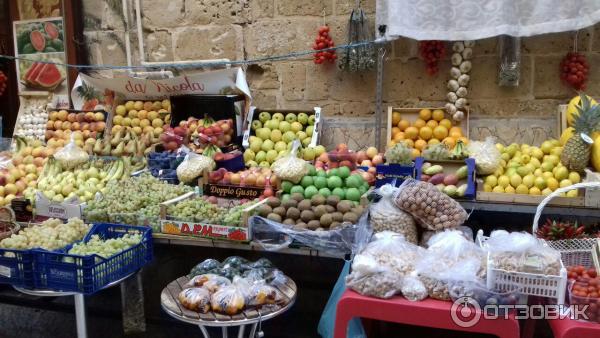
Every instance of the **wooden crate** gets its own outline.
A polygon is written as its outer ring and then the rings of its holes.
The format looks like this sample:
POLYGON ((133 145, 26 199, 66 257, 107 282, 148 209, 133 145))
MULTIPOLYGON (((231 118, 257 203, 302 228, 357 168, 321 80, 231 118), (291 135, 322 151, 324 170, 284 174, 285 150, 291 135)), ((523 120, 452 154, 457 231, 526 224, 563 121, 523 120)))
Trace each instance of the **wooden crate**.
POLYGON ((557 108, 557 129, 556 129, 558 134, 557 137, 560 137, 563 132, 568 128, 567 119, 567 109, 568 105, 566 104, 559 104, 557 108))
MULTIPOLYGON (((500 193, 477 191, 476 201, 478 201, 519 204, 534 205, 539 205, 546 196, 500 193)), ((585 206, 585 198, 580 191, 580 196, 574 197, 554 197, 547 205, 554 206, 583 207, 585 206)))
POLYGON ((412 123, 416 121, 419 117, 419 113, 422 109, 439 110, 443 110, 445 113, 445 117, 452 121, 453 126, 459 126, 461 129, 464 136, 468 139, 470 139, 470 135, 469 116, 469 112, 468 108, 465 112, 465 117, 462 121, 458 123, 452 120, 452 116, 448 113, 445 107, 430 108, 426 107, 422 108, 395 108, 391 106, 388 106, 388 112, 386 128, 386 142, 391 140, 392 134, 392 118, 393 112, 398 112, 407 120, 412 123))

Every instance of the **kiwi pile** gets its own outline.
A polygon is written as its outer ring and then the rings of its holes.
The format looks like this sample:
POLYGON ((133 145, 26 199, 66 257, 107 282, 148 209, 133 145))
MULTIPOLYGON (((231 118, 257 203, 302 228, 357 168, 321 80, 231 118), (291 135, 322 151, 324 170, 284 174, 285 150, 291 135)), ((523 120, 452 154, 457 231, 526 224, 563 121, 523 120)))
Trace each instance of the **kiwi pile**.
POLYGON ((335 195, 331 195, 327 197, 319 194, 315 195, 310 199, 305 199, 303 195, 299 193, 295 193, 288 196, 283 200, 277 197, 270 197, 265 204, 259 207, 258 214, 270 220, 292 226, 298 230, 313 230, 320 231, 339 228, 345 226, 357 223, 359 218, 364 211, 363 207, 349 200, 340 200, 339 196, 335 195))

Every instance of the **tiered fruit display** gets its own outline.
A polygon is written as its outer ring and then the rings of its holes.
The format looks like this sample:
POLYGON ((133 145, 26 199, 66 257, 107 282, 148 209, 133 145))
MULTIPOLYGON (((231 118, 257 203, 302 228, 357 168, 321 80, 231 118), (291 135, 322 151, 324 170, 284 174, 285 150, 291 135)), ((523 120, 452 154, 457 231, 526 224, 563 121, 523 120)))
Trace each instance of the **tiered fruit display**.
POLYGON ((327 197, 331 195, 336 195, 341 200, 349 200, 355 202, 359 202, 363 194, 369 189, 369 185, 361 174, 356 173, 352 174, 351 168, 345 166, 328 170, 316 169, 311 165, 308 175, 304 176, 298 185, 288 181, 282 181, 281 188, 284 194, 281 199, 285 199, 290 195, 296 193, 302 194, 304 198, 309 199, 318 194, 327 197))
POLYGON ((279 181, 271 169, 265 168, 253 167, 236 173, 230 172, 223 168, 214 171, 209 174, 209 183, 218 184, 240 186, 248 186, 252 187, 265 188, 264 194, 266 197, 273 196, 274 190, 279 186, 279 181))
POLYGON ((449 149, 453 149, 459 140, 464 144, 468 144, 468 140, 463 134, 462 129, 458 126, 454 125, 452 121, 446 117, 444 110, 438 109, 433 110, 427 109, 421 109, 419 112, 419 118, 412 123, 403 117, 400 112, 392 112, 392 126, 391 139, 388 143, 389 148, 397 143, 401 142, 406 143, 409 148, 413 148, 412 153, 413 159, 421 155, 422 151, 429 145, 434 145, 440 143, 446 144, 449 149))
POLYGON ((464 197, 467 189, 468 185, 465 181, 468 175, 468 168, 466 165, 462 166, 453 173, 444 172, 446 171, 442 165, 438 164, 433 165, 429 162, 425 162, 422 167, 421 181, 430 183, 436 186, 436 188, 451 197, 464 197))
MULTIPOLYGON (((524 144, 512 144, 507 147, 497 143, 497 148, 501 151, 501 162, 502 166, 493 174, 486 177, 484 181, 484 191, 488 192, 539 195, 547 195, 559 188, 566 187, 581 181, 581 175, 575 171, 570 171, 560 161, 560 157, 563 150, 558 140, 553 139, 542 142, 541 148, 524 144)), ((564 195, 568 197, 576 197, 578 194, 577 190, 571 190, 564 195)))
POLYGON ((42 171, 43 167, 47 160, 47 157, 52 155, 56 149, 48 147, 44 147, 39 139, 33 140, 29 140, 19 137, 15 138, 16 146, 16 152, 12 157, 11 161, 7 168, 0 170, 0 206, 7 205, 16 197, 22 195, 25 190, 29 188, 36 188, 38 177, 42 171))
MULTIPOLYGON (((105 193, 107 183, 111 181, 117 181, 129 175, 131 169, 126 169, 125 161, 122 159, 112 162, 106 162, 101 160, 91 161, 73 170, 64 170, 56 160, 50 159, 46 165, 38 183, 37 188, 44 196, 50 200, 59 203, 67 199, 75 197, 81 202, 91 201, 97 192, 105 193)), ((35 200, 35 188, 30 188, 23 194, 31 200, 35 200)))
POLYGON ((244 159, 247 166, 251 167, 255 166, 268 167, 279 158, 288 154, 292 146, 292 142, 296 139, 300 140, 304 148, 308 147, 311 141, 314 132, 315 116, 304 113, 287 113, 284 117, 284 114, 279 112, 272 115, 268 112, 263 111, 259 114, 258 119, 251 121, 251 128, 254 133, 249 140, 249 146, 244 153, 244 159))
POLYGON ((166 99, 161 101, 126 101, 124 104, 115 106, 114 115, 112 121, 112 127, 111 134, 114 134, 123 129, 131 130, 136 136, 141 137, 143 133, 145 135, 152 136, 153 140, 160 137, 163 132, 165 127, 169 126, 170 122, 170 118, 171 107, 170 100, 166 99))
POLYGON ((175 204, 169 205, 167 209, 167 214, 170 219, 185 221, 204 222, 206 223, 231 226, 242 225, 242 212, 257 201, 237 200, 231 200, 231 204, 226 207, 217 205, 216 198, 205 198, 199 197, 184 200, 175 204))
POLYGON ((40 248, 48 250, 54 250, 62 248, 70 244, 83 239, 90 229, 91 225, 86 224, 81 220, 77 218, 70 219, 65 223, 58 219, 52 218, 44 221, 39 225, 25 227, 16 234, 11 235, 11 237, 3 239, 0 243, 0 248, 15 249, 27 249, 40 248))
POLYGON ((309 198, 301 193, 297 192, 290 195, 284 195, 281 199, 277 197, 270 197, 266 203, 259 207, 258 214, 270 220, 292 226, 296 229, 301 230, 330 230, 357 223, 365 208, 352 201, 342 199, 337 195, 331 195, 326 197, 320 194, 316 194, 309 198))
POLYGON ((48 143, 67 144, 70 138, 71 133, 75 133, 76 140, 80 140, 78 146, 82 146, 84 141, 88 139, 95 139, 104 132, 106 127, 105 116, 104 112, 69 112, 65 110, 51 111, 48 116, 48 120, 46 126, 46 132, 45 136, 48 143))
POLYGON ((149 174, 144 174, 134 177, 127 177, 120 181, 113 180, 108 182, 100 199, 94 199, 89 201, 84 211, 86 220, 96 222, 114 222, 137 225, 147 222, 156 227, 158 226, 159 209, 159 204, 192 191, 192 187, 181 185, 169 184, 154 177, 149 174))

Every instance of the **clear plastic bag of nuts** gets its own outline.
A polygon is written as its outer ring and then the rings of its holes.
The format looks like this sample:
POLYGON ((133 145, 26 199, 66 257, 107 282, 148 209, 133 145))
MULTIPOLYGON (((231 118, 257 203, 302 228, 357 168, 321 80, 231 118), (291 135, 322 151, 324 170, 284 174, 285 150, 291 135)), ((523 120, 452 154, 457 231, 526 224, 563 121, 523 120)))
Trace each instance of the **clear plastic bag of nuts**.
POLYGON ((417 244, 418 236, 415 220, 410 214, 398 208, 393 201, 393 197, 399 189, 389 184, 387 184, 373 192, 380 197, 379 201, 370 205, 369 211, 369 220, 374 232, 376 233, 384 231, 393 231, 403 235, 409 243, 417 244))
POLYGON ((432 184, 407 178, 399 188, 394 197, 394 202, 396 206, 412 215, 419 223, 424 228, 430 230, 438 230, 458 227, 464 223, 468 217, 467 213, 458 202, 440 191, 432 184))

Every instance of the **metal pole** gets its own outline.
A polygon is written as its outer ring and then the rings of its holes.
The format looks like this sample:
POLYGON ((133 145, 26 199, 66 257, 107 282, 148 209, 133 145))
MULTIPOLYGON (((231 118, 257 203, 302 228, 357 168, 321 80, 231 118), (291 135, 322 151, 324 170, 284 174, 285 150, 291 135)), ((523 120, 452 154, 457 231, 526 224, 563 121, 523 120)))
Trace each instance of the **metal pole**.
POLYGON ((381 44, 378 49, 377 75, 376 90, 376 108, 375 112, 376 116, 375 137, 376 138, 375 143, 380 151, 382 151, 385 145, 385 143, 382 147, 382 117, 384 113, 382 106, 383 94, 382 95, 383 77, 384 60, 385 52, 385 48, 383 44, 381 44))
POLYGON ((85 300, 83 294, 75 294, 74 296, 75 314, 76 318, 77 336, 79 338, 87 338, 86 312, 85 307, 85 300))
POLYGON ((228 328, 224 326, 223 328, 222 326, 222 337, 224 338, 228 338, 228 328))
MULTIPOLYGON (((245 329, 246 325, 241 325, 239 328, 238 334, 238 338, 242 338, 244 337, 245 329)), ((253 338, 252 336, 251 338, 253 338)))
POLYGON ((198 325, 204 337, 205 338, 210 338, 210 336, 208 332, 204 326, 200 325, 198 325))

